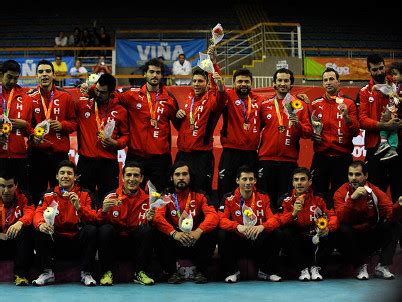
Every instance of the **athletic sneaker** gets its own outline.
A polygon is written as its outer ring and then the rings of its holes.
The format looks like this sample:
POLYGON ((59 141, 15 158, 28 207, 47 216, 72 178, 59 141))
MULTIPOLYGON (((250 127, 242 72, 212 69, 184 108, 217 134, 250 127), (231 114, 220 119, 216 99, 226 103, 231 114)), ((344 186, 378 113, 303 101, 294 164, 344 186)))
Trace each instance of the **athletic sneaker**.
POLYGON ((387 141, 382 141, 382 143, 381 141, 377 150, 374 154, 374 155, 378 155, 382 153, 390 148, 390 146, 387 141))
POLYGON ((265 280, 274 282, 278 282, 282 280, 283 279, 279 276, 275 274, 267 274, 264 272, 260 270, 258 272, 257 278, 260 280, 265 280))
POLYGON ((29 282, 27 278, 23 276, 15 275, 15 285, 18 286, 25 286, 29 285, 29 282))
POLYGON ((379 263, 378 263, 375 269, 375 276, 380 277, 386 279, 394 279, 394 274, 392 274, 389 270, 388 266, 383 266, 379 263))
POLYGON ((134 282, 139 284, 146 285, 154 285, 155 283, 153 279, 147 276, 145 272, 144 271, 140 271, 140 272, 134 274, 134 282))
POLYGON ((169 278, 167 282, 170 284, 181 284, 182 282, 182 280, 178 272, 176 272, 172 274, 169 278))
POLYGON ((38 286, 42 286, 46 284, 53 283, 55 282, 55 277, 53 272, 51 271, 53 270, 45 270, 38 278, 32 281, 32 284, 38 286))
POLYGON ((240 277, 240 271, 238 271, 233 274, 226 277, 225 280, 226 283, 236 283, 240 277))
POLYGON ((113 275, 111 271, 106 271, 108 272, 105 272, 100 281, 100 285, 107 285, 105 286, 113 285, 113 275))
POLYGON ((358 268, 357 273, 358 271, 356 278, 360 280, 367 280, 369 279, 369 275, 367 269, 367 264, 363 264, 362 266, 358 268))
POLYGON ((398 153, 395 151, 397 150, 391 149, 379 160, 381 161, 385 161, 398 156, 398 153))
POLYGON ((201 272, 197 272, 194 277, 194 282, 198 284, 203 284, 208 282, 208 280, 206 276, 202 273, 201 272))
POLYGON ((92 273, 86 272, 81 271, 81 282, 86 286, 94 286, 96 285, 96 281, 93 278, 91 274, 92 273))
POLYGON ((310 275, 309 270, 308 268, 304 268, 306 269, 302 270, 300 276, 297 278, 301 281, 309 281, 311 279, 310 275))
POLYGON ((312 266, 310 269, 311 276, 311 280, 318 281, 324 280, 323 279, 323 278, 321 274, 320 275, 319 270, 322 268, 320 267, 312 266))

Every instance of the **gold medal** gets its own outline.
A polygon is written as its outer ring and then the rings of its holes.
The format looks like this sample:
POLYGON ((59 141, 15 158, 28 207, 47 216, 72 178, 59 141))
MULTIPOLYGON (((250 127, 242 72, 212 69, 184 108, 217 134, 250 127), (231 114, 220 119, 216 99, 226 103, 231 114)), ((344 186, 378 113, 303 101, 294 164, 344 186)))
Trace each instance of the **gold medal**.
POLYGON ((248 123, 243 123, 243 129, 247 131, 250 129, 250 124, 248 123))
POLYGON ((156 128, 157 126, 157 120, 153 119, 150 120, 151 126, 156 128))
POLYGON ((190 130, 193 131, 195 127, 194 128, 194 124, 190 124, 190 130))
POLYGON ((279 132, 281 132, 281 133, 285 131, 286 127, 282 125, 278 127, 279 132))

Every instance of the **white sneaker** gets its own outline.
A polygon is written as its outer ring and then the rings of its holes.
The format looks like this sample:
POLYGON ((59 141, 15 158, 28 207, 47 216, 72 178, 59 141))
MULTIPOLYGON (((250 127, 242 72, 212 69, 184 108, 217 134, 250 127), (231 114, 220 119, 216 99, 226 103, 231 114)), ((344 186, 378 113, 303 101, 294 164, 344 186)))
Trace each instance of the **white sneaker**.
POLYGON ((379 262, 375 268, 375 276, 380 277, 386 279, 394 279, 394 274, 392 274, 389 270, 388 266, 382 266, 379 262))
POLYGON ((53 272, 51 271, 53 270, 46 270, 45 272, 40 275, 39 276, 38 278, 32 281, 32 283, 33 285, 42 286, 46 284, 53 283, 55 282, 55 277, 53 272))
POLYGON ((260 280, 268 280, 274 282, 278 282, 282 280, 283 279, 279 276, 275 274, 273 274, 269 275, 260 270, 258 272, 257 278, 260 280))
POLYGON ((81 271, 81 282, 86 286, 95 286, 97 284, 95 280, 93 278, 89 272, 85 272, 81 271))
POLYGON ((319 281, 323 280, 323 278, 321 274, 320 275, 319 270, 322 268, 320 267, 313 266, 310 268, 311 278, 311 279, 315 281, 319 281))
POLYGON ((297 278, 301 281, 309 281, 311 279, 310 275, 309 270, 308 268, 304 268, 306 269, 302 270, 300 276, 297 278))
POLYGON ((237 271, 237 272, 233 274, 226 277, 225 280, 226 283, 236 283, 240 277, 240 271, 237 271))
POLYGON ((369 279, 369 275, 367 269, 367 264, 363 264, 362 266, 357 269, 358 273, 356 277, 357 279, 362 280, 367 280, 369 279))

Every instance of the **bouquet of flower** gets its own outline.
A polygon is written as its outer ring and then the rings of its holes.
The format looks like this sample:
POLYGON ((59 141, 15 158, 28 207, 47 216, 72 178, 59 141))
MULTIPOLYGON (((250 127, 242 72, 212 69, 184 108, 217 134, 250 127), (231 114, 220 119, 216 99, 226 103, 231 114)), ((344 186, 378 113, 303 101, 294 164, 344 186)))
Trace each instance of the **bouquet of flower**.
POLYGON ((321 135, 322 130, 323 126, 323 123, 322 123, 320 118, 314 115, 314 113, 312 113, 311 117, 311 121, 314 133, 320 135, 321 135))
POLYGON ((45 120, 36 125, 36 126, 34 130, 34 136, 40 139, 43 139, 44 136, 49 133, 50 128, 50 124, 48 120, 45 120))
POLYGON ((316 233, 313 237, 312 240, 314 244, 318 244, 319 242, 320 234, 319 236, 319 231, 324 231, 328 229, 328 222, 329 224, 328 218, 325 212, 324 212, 318 207, 317 206, 314 212, 314 217, 315 229, 316 233))
MULTIPOLYGON (((57 202, 53 200, 51 204, 46 209, 43 214, 44 219, 46 223, 50 225, 54 225, 55 215, 56 217, 59 213, 58 208, 58 204, 57 202)), ((50 234, 51 236, 53 235, 51 234, 50 234)), ((52 238, 53 240, 53 237, 52 238)))
POLYGON ((149 193, 149 197, 150 209, 157 208, 161 208, 171 202, 173 202, 170 196, 171 195, 163 195, 163 196, 159 193, 156 190, 154 186, 151 181, 148 181, 147 184, 148 189, 149 193))
POLYGON ((245 205, 243 205, 242 210, 243 225, 246 226, 255 226, 257 222, 257 217, 253 211, 252 208, 245 205))
POLYGON ((180 217, 179 222, 179 229, 183 231, 183 232, 190 233, 193 227, 193 218, 190 212, 188 214, 186 210, 185 210, 180 217))
POLYGON ((223 38, 224 37, 224 33, 223 28, 219 22, 212 30, 212 37, 211 42, 212 40, 213 45, 217 45, 223 38))
POLYGON ((93 85, 99 80, 100 74, 92 74, 94 73, 90 74, 86 81, 86 85, 87 83, 88 87, 91 87, 93 85))
POLYGON ((200 68, 209 73, 214 73, 215 70, 214 69, 212 61, 209 55, 199 52, 199 56, 200 56, 199 60, 197 64, 200 68))
POLYGON ((12 124, 8 117, 7 116, 3 114, 4 115, 0 115, 0 136, 3 135, 8 135, 12 130, 12 124))
POLYGON ((287 93, 283 101, 284 101, 284 106, 288 116, 289 116, 296 113, 296 111, 300 110, 302 107, 302 102, 299 100, 295 98, 289 93, 287 93))
POLYGON ((111 138, 114 130, 115 126, 116 123, 114 119, 112 120, 108 120, 106 124, 101 131, 97 133, 99 139, 106 139, 111 138))

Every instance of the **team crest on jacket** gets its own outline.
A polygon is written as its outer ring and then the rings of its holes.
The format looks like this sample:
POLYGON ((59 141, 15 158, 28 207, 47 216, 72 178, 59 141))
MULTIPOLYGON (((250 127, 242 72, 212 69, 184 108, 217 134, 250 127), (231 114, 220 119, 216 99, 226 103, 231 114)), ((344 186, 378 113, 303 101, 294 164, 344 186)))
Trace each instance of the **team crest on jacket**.
POLYGON ((176 210, 172 210, 171 213, 172 216, 176 216, 176 210))
POLYGON ((236 216, 241 216, 241 211, 239 210, 238 209, 235 213, 236 216))
POLYGON ((241 105, 241 101, 240 100, 236 100, 235 103, 236 107, 237 106, 241 105))
POLYGON ((119 215, 119 211, 115 210, 115 212, 114 210, 112 214, 113 216, 114 217, 118 217, 119 215))
POLYGON ((40 113, 40 108, 35 108, 35 113, 38 114, 40 113))
POLYGON ((141 103, 137 103, 136 107, 138 110, 142 108, 142 104, 141 103))
POLYGON ((85 118, 87 118, 87 120, 90 116, 91 115, 90 112, 85 112, 85 118))

